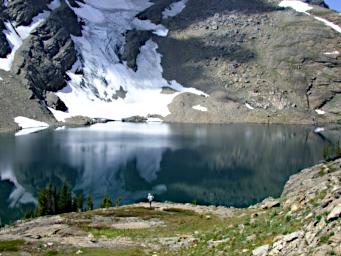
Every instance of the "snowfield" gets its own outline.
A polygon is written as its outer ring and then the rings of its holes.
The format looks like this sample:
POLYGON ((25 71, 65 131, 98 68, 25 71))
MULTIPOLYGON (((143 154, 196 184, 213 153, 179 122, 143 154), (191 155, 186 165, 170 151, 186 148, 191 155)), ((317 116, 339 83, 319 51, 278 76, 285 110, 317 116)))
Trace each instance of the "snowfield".
POLYGON ((136 115, 145 116, 150 114, 165 116, 170 114, 168 106, 178 94, 185 92, 201 95, 205 94, 193 88, 186 88, 174 81, 166 81, 162 75, 161 56, 157 51, 158 45, 150 39, 145 45, 140 48, 140 53, 137 58, 137 71, 132 70, 124 63, 120 62, 119 55, 125 44, 125 32, 132 29, 143 30, 148 30, 159 36, 164 36, 168 35, 168 29, 161 25, 157 25, 148 20, 140 20, 134 17, 139 13, 152 5, 148 0, 133 0, 129 1, 117 0, 99 0, 86 0, 84 4, 80 4, 81 8, 72 8, 78 16, 84 20, 85 24, 82 33, 82 37, 72 37, 79 55, 79 61, 77 65, 82 67, 83 71, 82 75, 76 73, 74 68, 67 73, 71 80, 67 82, 67 87, 55 94, 69 107, 67 113, 50 109, 58 121, 63 121, 67 118, 80 115, 95 118, 104 118, 116 120, 136 115), (178 91, 172 94, 163 94, 162 91, 166 86, 178 91), (119 95, 121 91, 125 91, 125 96, 119 95))

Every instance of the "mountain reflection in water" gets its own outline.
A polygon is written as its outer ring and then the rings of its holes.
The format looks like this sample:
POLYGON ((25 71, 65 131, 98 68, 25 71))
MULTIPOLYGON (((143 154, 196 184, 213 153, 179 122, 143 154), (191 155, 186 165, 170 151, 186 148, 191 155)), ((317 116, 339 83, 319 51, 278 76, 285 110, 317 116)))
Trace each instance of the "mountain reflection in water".
POLYGON ((267 196, 279 196, 288 177, 303 168, 317 163, 322 157, 322 149, 327 140, 334 141, 340 137, 340 132, 325 132, 323 138, 314 133, 312 127, 301 126, 234 124, 236 125, 208 125, 107 123, 89 127, 58 130, 47 130, 34 134, 16 137, 12 135, 0 135, 0 216, 3 222, 15 219, 26 209, 36 203, 37 192, 51 182, 58 187, 65 181, 69 183, 75 193, 93 194, 96 206, 107 191, 113 199, 119 198, 125 203, 132 203, 145 198, 148 192, 155 192, 157 200, 166 200, 180 202, 196 202, 202 204, 215 204, 242 207, 258 202, 267 196))

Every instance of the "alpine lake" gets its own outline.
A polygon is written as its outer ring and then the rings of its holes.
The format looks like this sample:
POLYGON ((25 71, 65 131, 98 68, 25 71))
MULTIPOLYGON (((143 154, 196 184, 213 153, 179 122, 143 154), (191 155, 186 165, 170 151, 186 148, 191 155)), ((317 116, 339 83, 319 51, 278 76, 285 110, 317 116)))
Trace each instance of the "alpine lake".
POLYGON ((124 204, 145 201, 148 193, 154 193, 156 201, 166 201, 239 207, 246 207, 261 201, 268 196, 279 197, 288 178, 304 168, 315 164, 323 160, 323 149, 325 145, 337 142, 341 137, 341 130, 326 130, 320 133, 314 132, 315 127, 295 125, 269 125, 247 124, 211 125, 170 124, 156 123, 140 124, 114 122, 105 124, 97 124, 89 127, 48 129, 39 132, 16 137, 13 133, 0 133, 0 224, 6 224, 21 218, 29 210, 36 206, 38 192, 50 183, 57 187, 66 182, 75 194, 83 193, 84 197, 91 193, 96 207, 107 192, 113 200, 124 204))

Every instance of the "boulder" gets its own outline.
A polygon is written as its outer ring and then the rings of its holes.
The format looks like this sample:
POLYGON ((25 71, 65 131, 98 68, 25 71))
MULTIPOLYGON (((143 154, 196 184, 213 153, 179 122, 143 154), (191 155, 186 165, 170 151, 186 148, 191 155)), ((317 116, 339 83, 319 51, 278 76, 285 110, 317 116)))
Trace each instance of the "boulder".
POLYGON ((264 245, 259 247, 252 251, 252 255, 255 256, 266 256, 270 248, 270 245, 266 244, 268 245, 264 245))
POLYGON ((261 209, 270 209, 275 207, 279 207, 280 205, 280 204, 279 200, 275 199, 270 197, 270 198, 265 199, 261 204, 261 209))
POLYGON ((332 211, 331 211, 327 217, 327 221, 331 221, 335 220, 341 216, 341 204, 338 204, 338 205, 334 207, 332 211))
POLYGON ((303 231, 297 231, 295 232, 294 232, 284 236, 282 240, 286 242, 291 242, 296 239, 301 237, 305 234, 304 233, 303 231))
POLYGON ((147 118, 146 117, 138 116, 131 116, 133 117, 122 118, 122 122, 140 123, 144 123, 147 122, 147 118))
POLYGON ((64 112, 68 110, 67 106, 64 103, 58 96, 53 93, 47 93, 46 98, 46 100, 47 106, 56 110, 62 111, 64 112))

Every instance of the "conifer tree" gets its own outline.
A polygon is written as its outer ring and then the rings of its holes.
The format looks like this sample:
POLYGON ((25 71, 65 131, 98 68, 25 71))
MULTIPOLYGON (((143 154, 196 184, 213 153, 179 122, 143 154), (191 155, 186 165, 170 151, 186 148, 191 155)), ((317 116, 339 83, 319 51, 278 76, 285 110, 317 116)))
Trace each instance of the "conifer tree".
POLYGON ((93 202, 91 194, 89 193, 86 200, 86 210, 88 211, 93 210, 93 202))
POLYGON ((58 196, 58 212, 61 213, 71 212, 72 210, 72 197, 71 192, 67 184, 65 182, 59 191, 58 196))
POLYGON ((109 208, 113 206, 113 203, 111 199, 107 193, 104 196, 100 205, 100 208, 109 208))
POLYGON ((39 216, 50 215, 55 214, 57 209, 56 200, 56 193, 55 189, 52 185, 51 182, 48 186, 40 191, 38 197, 38 202, 37 215, 39 216))
POLYGON ((76 210, 79 211, 83 211, 83 193, 81 192, 78 196, 76 200, 76 210))

